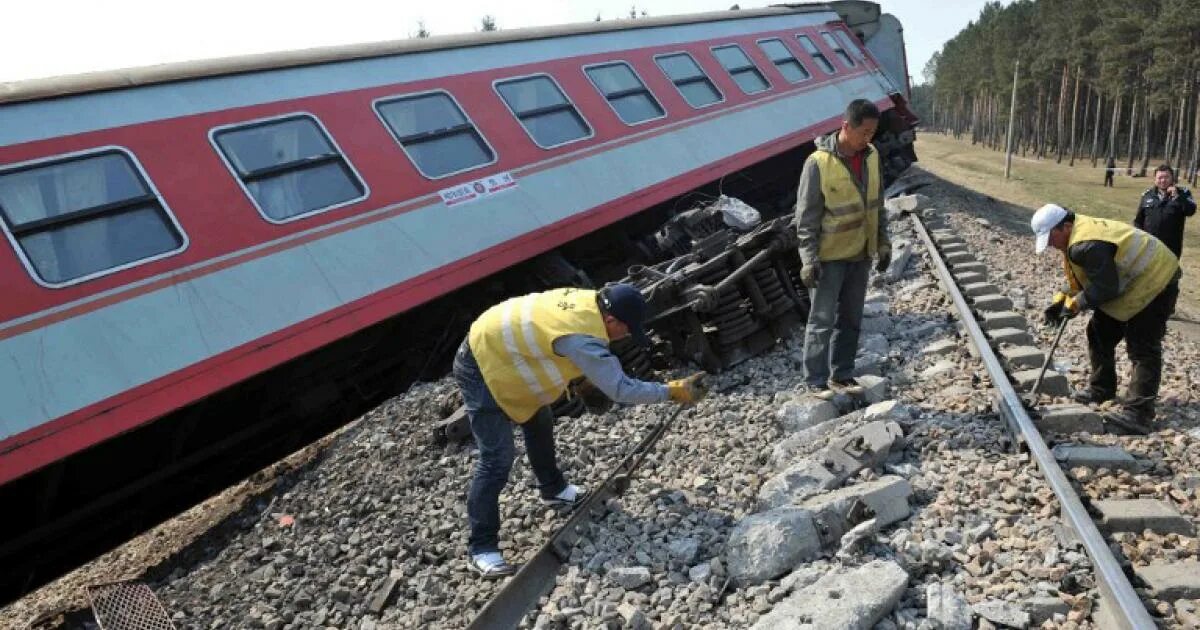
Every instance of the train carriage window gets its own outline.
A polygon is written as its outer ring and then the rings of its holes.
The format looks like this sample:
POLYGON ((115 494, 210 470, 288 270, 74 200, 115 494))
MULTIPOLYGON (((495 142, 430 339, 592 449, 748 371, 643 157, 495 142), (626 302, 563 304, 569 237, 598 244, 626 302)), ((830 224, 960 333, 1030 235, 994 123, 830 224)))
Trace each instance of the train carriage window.
POLYGON ((822 32, 821 35, 826 43, 842 61, 848 67, 853 67, 856 65, 843 47, 841 42, 828 32, 822 32))
POLYGON ((834 32, 834 34, 842 44, 844 49, 849 50, 853 57, 861 61, 865 60, 865 56, 858 43, 851 39, 850 34, 845 31, 839 30, 834 32))
POLYGON ((665 116, 665 111, 632 68, 625 62, 615 62, 585 68, 586 75, 603 95, 623 122, 632 125, 665 116))
POLYGON ((212 130, 212 140, 259 210, 268 221, 280 223, 349 204, 367 197, 367 188, 338 147, 315 118, 305 113, 212 130))
POLYGON ((536 144, 547 149, 583 139, 592 136, 591 128, 554 80, 547 75, 537 75, 497 82, 495 88, 512 113, 516 116, 536 144))
POLYGON ((810 79, 811 75, 807 70, 795 57, 780 39, 768 39, 758 41, 759 46, 789 83, 797 83, 810 79))
POLYGON ((472 122, 447 92, 428 93, 378 101, 374 104, 378 114, 405 152, 424 176, 436 179, 496 162, 495 153, 472 122))
POLYGON ((832 74, 836 71, 832 64, 809 37, 805 35, 795 35, 806 51, 818 64, 827 74, 832 74))
POLYGON ((691 107, 700 108, 724 101, 723 95, 695 61, 689 53, 674 53, 655 57, 656 63, 664 73, 674 84, 691 107))
POLYGON ((713 54, 742 90, 747 94, 752 94, 770 89, 770 84, 738 44, 717 47, 712 49, 713 54))
POLYGON ((114 147, 76 155, 51 159, 0 170, 0 213, 6 234, 38 281, 52 287, 72 284, 166 256, 186 248, 187 240, 182 230, 131 154, 114 147))

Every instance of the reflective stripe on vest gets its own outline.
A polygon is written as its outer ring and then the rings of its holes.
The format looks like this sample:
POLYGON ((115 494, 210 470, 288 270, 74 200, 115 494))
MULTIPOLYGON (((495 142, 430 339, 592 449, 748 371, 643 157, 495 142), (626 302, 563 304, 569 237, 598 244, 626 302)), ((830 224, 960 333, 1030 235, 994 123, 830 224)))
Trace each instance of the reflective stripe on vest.
MULTIPOLYGON (((1152 235, 1126 224, 1077 214, 1068 246, 1087 241, 1101 241, 1111 243, 1118 247, 1114 262, 1117 268, 1119 295, 1112 300, 1096 307, 1118 321, 1127 321, 1148 305, 1173 279, 1179 267, 1177 258, 1164 244, 1152 235)), ((1068 281, 1085 289, 1089 283, 1083 268, 1068 260, 1068 281)))
POLYGON ((541 407, 551 404, 563 394, 569 381, 581 375, 580 370, 568 359, 554 353, 553 344, 556 339, 569 334, 583 334, 609 341, 594 291, 575 289, 558 289, 510 299, 490 308, 473 323, 468 338, 468 343, 478 363, 486 385, 502 410, 514 421, 522 423, 532 418, 541 407))
POLYGON ((874 256, 877 251, 879 216, 881 201, 879 196, 880 167, 878 153, 870 147, 864 161, 865 181, 865 197, 858 187, 854 176, 840 158, 826 150, 818 149, 810 157, 818 167, 822 192, 826 208, 822 220, 818 254, 819 261, 829 261, 849 259, 860 255, 865 249, 868 256, 874 256))

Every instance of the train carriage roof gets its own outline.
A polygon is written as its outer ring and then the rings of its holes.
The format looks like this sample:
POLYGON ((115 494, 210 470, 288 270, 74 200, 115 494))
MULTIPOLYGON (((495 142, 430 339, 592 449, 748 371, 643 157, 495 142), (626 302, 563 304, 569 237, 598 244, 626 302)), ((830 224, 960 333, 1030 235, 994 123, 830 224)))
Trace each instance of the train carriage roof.
POLYGON ((793 3, 758 9, 710 12, 671 16, 599 21, 478 33, 470 33, 295 50, 191 61, 10 82, 0 84, 0 104, 11 103, 200 78, 428 51, 617 31, 798 13, 836 12, 853 27, 879 19, 878 4, 862 0, 837 0, 823 3, 793 3))

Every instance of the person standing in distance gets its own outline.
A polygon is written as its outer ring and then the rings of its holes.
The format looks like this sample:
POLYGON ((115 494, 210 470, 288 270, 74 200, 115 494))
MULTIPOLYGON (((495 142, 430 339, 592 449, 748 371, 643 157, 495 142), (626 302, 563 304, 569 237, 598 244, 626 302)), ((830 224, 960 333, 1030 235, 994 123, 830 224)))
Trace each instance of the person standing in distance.
POLYGON ((573 505, 586 494, 581 488, 566 481, 556 461, 551 404, 567 391, 568 383, 582 376, 612 400, 621 403, 654 403, 671 400, 682 405, 695 403, 707 394, 703 372, 664 384, 641 381, 626 376, 618 359, 609 350, 609 342, 631 336, 638 344, 649 344, 643 325, 649 307, 638 289, 629 284, 615 284, 598 291, 564 288, 512 298, 488 309, 475 320, 455 356, 453 374, 463 396, 471 430, 479 451, 467 497, 469 567, 486 578, 498 578, 515 573, 499 551, 500 512, 498 499, 508 480, 515 455, 513 425, 521 427, 528 457, 544 504, 573 505))
POLYGON ((871 143, 879 123, 880 113, 874 104, 864 99, 856 99, 846 107, 841 129, 816 140, 816 150, 806 159, 799 182, 795 211, 800 256, 802 261, 801 280, 810 291, 811 305, 806 328, 803 354, 805 384, 820 396, 829 398, 835 392, 857 393, 863 391, 853 375, 872 256, 877 259, 876 270, 882 273, 890 265, 891 250, 887 235, 885 216, 882 212, 883 186, 879 155, 871 143))
POLYGON ((1133 224, 1137 228, 1145 231, 1161 240, 1180 259, 1186 218, 1196 214, 1196 204, 1190 191, 1184 187, 1177 186, 1173 169, 1164 163, 1155 170, 1155 186, 1143 192, 1133 224))
POLYGON ((1104 186, 1107 187, 1113 187, 1114 175, 1116 169, 1116 165, 1114 157, 1110 155, 1107 160, 1105 169, 1104 186))

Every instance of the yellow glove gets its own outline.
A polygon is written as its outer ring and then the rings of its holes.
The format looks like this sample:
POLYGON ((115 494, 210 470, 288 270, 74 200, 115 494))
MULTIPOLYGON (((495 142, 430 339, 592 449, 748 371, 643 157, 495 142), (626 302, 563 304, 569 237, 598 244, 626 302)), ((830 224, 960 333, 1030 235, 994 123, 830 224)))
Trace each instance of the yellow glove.
POLYGON ((701 372, 685 378, 671 381, 667 383, 669 396, 672 401, 684 405, 693 404, 704 398, 708 392, 705 373, 701 372))
POLYGON ((1081 309, 1081 306, 1076 296, 1066 296, 1064 302, 1063 301, 1064 311, 1063 315, 1069 318, 1078 315, 1081 309))
POLYGON ((1061 304, 1065 303, 1069 296, 1065 292, 1059 291, 1053 296, 1052 300, 1052 304, 1061 304))

